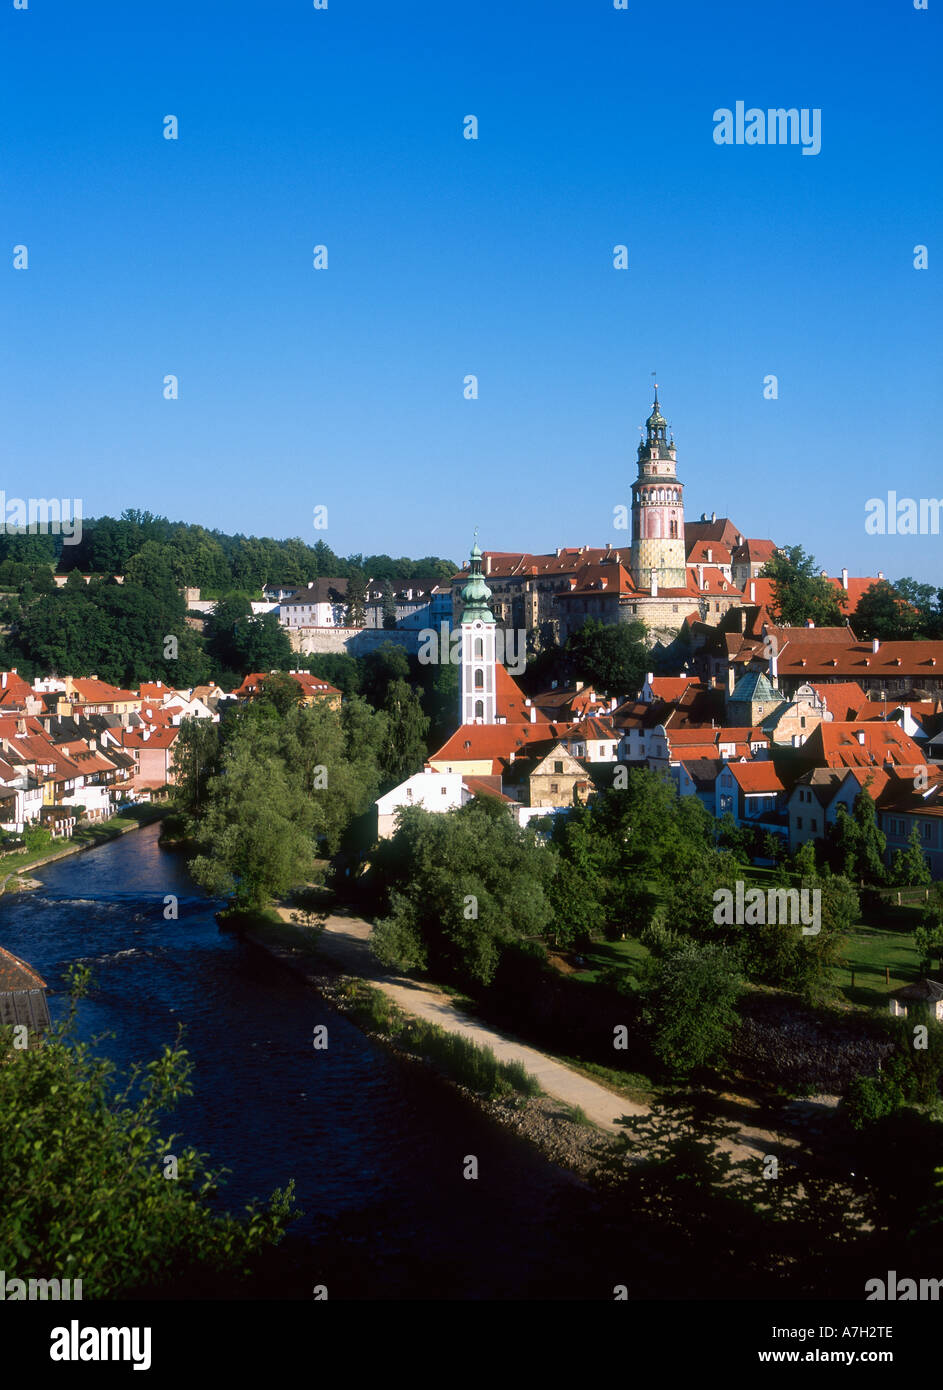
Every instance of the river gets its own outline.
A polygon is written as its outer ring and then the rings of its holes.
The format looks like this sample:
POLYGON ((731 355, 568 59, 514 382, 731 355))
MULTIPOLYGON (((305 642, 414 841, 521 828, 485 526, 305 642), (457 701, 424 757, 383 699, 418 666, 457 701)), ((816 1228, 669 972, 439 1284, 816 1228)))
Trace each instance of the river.
POLYGON ((310 1297, 313 1284, 326 1284, 330 1298, 486 1299, 611 1297, 613 1271, 602 1266, 591 1231, 601 1214, 593 1196, 424 1068, 390 1054, 258 949, 217 927, 214 904, 189 879, 180 856, 160 847, 157 824, 37 870, 43 888, 0 898, 0 944, 35 966, 50 987, 53 1019, 64 1012, 63 974, 72 962, 85 961, 94 973, 91 992, 78 1009, 78 1032, 85 1040, 106 1033, 98 1047, 121 1066, 151 1059, 184 1025, 195 1090, 166 1125, 231 1173, 222 1194, 232 1211, 294 1178, 303 1215, 293 1227, 292 1258, 283 1280, 258 1295, 310 1297), (321 1023, 330 1030, 327 1050, 312 1048, 312 1030, 321 1023), (164 920, 164 894, 179 898, 179 920, 164 920), (463 1177, 465 1155, 478 1157, 478 1180, 463 1177))

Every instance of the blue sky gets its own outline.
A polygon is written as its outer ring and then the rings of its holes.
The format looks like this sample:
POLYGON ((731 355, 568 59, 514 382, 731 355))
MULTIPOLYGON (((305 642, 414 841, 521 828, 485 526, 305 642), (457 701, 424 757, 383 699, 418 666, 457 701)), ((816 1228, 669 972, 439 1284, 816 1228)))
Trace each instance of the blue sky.
POLYGON ((487 548, 513 550, 626 541, 611 519, 628 497, 654 369, 676 441, 688 515, 729 514, 746 533, 804 544, 830 572, 907 574, 943 584, 942 537, 868 537, 864 504, 872 495, 941 496, 940 204, 939 6, 787 0, 641 4, 617 12, 607 0, 331 1, 325 12, 302 0, 31 1, 24 12, 4 0, 0 16, 0 208, 6 245, 0 277, 0 485, 9 496, 81 496, 86 516, 136 506, 230 531, 327 540, 337 552, 465 555, 475 523, 487 548), (716 146, 712 113, 742 100, 754 107, 820 107, 823 149, 811 158, 795 146, 716 146), (12 246, 29 245, 29 270, 11 269, 12 246), (313 245, 328 245, 329 269, 312 269, 313 245), (929 245, 929 270, 913 269, 915 244, 929 245), (166 373, 179 377, 179 400, 162 399, 166 373), (613 270, 613 245, 628 246, 629 269, 613 270), (179 140, 162 138, 165 114, 179 117, 179 140), (465 115, 479 117, 479 140, 463 139, 465 115), (467 373, 479 377, 479 400, 462 397, 467 373), (763 400, 766 375, 778 376, 779 400, 763 400), (326 532, 311 525, 317 504, 329 507, 326 532))

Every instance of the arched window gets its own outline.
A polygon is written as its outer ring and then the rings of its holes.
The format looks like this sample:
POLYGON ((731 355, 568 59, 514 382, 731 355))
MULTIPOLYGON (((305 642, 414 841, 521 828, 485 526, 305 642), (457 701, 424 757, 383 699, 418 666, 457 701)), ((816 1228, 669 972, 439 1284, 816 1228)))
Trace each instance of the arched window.
POLYGON ((482 668, 476 668, 474 675, 474 686, 475 690, 484 690, 484 673, 482 668))
POLYGON ((474 655, 475 659, 483 659, 483 638, 477 637, 474 643, 474 655))
POLYGON ((479 718, 484 719, 484 704, 482 700, 477 700, 474 707, 476 720, 479 718))

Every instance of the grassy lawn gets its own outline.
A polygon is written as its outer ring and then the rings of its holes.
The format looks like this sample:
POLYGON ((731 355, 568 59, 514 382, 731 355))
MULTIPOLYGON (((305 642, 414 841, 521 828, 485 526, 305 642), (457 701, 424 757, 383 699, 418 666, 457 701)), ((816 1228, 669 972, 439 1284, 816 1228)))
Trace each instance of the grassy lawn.
POLYGON ((113 816, 107 821, 77 828, 72 837, 64 840, 53 840, 45 846, 32 852, 25 850, 0 857, 0 877, 26 869, 49 857, 72 847, 87 847, 104 843, 117 837, 126 831, 160 818, 167 812, 163 806, 143 805, 119 815, 113 816))
POLYGON ((628 937, 624 940, 596 943, 581 953, 587 964, 585 968, 574 972, 572 978, 588 982, 594 982, 605 972, 614 968, 623 968, 635 978, 639 977, 642 965, 650 956, 649 949, 636 939, 628 937))
POLYGON ((854 1005, 886 1008, 888 991, 918 979, 920 962, 910 933, 888 931, 859 923, 849 936, 845 954, 846 966, 834 970, 835 985, 846 1000, 854 1005), (855 972, 855 987, 851 987, 851 970, 855 972), (885 967, 889 969, 890 983, 885 981, 885 967))

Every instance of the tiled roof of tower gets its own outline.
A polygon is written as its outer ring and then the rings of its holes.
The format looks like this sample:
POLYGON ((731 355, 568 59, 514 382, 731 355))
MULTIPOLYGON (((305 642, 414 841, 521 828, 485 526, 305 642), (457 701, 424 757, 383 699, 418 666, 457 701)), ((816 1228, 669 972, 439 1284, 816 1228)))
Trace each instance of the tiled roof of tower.
POLYGON ((744 701, 769 703, 774 701, 778 702, 783 699, 782 694, 774 688, 764 673, 755 671, 748 671, 738 680, 730 697, 731 701, 740 702, 744 701))

